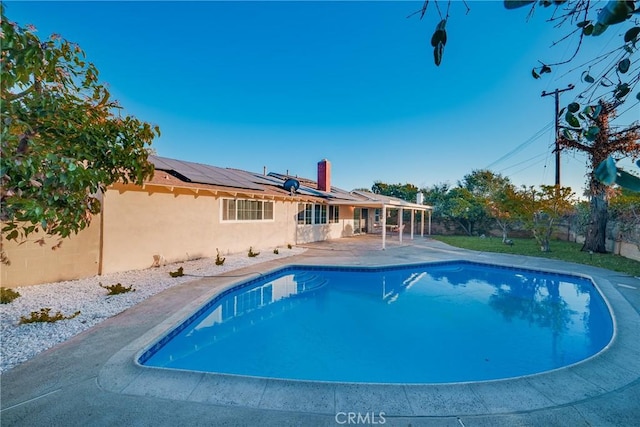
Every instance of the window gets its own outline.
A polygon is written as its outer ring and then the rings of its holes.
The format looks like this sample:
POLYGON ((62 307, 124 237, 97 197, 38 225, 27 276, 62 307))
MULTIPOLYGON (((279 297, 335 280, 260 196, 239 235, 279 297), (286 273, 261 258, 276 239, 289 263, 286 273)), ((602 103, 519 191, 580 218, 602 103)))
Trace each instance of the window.
POLYGON ((327 206, 325 205, 316 204, 314 207, 315 216, 314 217, 314 224, 326 224, 327 222, 327 206))
POLYGON ((236 202, 235 200, 223 199, 223 220, 226 221, 235 220, 236 218, 236 202))
POLYGON ((338 223, 339 221, 339 207, 337 206, 329 206, 329 223, 338 223))
POLYGON ((312 224, 313 204, 305 203, 298 203, 298 224, 312 224))
POLYGON ((273 220, 274 202, 272 201, 251 200, 243 199, 223 199, 222 214, 222 221, 250 221, 273 220))

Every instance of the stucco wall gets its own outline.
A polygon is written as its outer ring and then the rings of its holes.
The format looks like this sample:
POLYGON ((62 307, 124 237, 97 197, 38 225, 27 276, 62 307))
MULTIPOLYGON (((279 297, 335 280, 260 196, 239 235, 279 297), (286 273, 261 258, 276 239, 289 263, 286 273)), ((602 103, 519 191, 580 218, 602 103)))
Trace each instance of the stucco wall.
POLYGON ((197 193, 189 189, 174 188, 172 193, 168 188, 149 187, 145 189, 131 185, 108 189, 104 196, 102 217, 96 216, 88 229, 65 241, 61 248, 53 252, 51 248, 55 240, 45 246, 29 243, 19 246, 12 242, 6 242, 5 249, 12 262, 11 266, 2 266, 0 279, 2 286, 10 287, 79 278, 108 273, 149 268, 154 264, 154 257, 164 264, 203 257, 215 257, 217 249, 223 254, 248 252, 250 246, 256 251, 272 250, 273 248, 350 236, 354 233, 353 208, 341 206, 338 224, 297 225, 298 202, 274 200, 274 219, 259 221, 222 221, 222 197, 208 192, 197 193))
MULTIPOLYGON (((301 244, 352 236, 354 233, 353 207, 341 206, 340 205, 338 223, 302 225, 296 225, 295 234, 295 244, 301 244)), ((297 224, 297 218, 293 218, 293 223, 297 224)))
POLYGON ((274 201, 274 219, 262 221, 222 221, 220 212, 221 212, 222 199, 217 199, 215 213, 211 218, 214 225, 214 231, 211 243, 214 249, 218 248, 221 253, 235 253, 248 252, 250 247, 258 251, 280 247, 284 247, 289 244, 295 244, 297 209, 297 202, 274 201))
POLYGON ((59 248, 52 250, 52 246, 57 245, 58 239, 49 237, 45 241, 45 246, 34 242, 42 237, 42 233, 30 234, 27 242, 20 245, 16 242, 3 240, 3 247, 11 263, 0 267, 0 286, 7 287, 13 287, 76 279, 92 276, 98 274, 100 229, 100 215, 95 215, 89 227, 70 237, 63 240, 59 248))
POLYGON ((222 198, 207 194, 197 195, 187 190, 175 189, 174 193, 137 191, 127 191, 110 190, 105 197, 105 211, 102 273, 148 268, 154 263, 154 255, 161 257, 162 262, 168 263, 203 257, 215 257, 217 249, 222 254, 247 252, 251 246, 255 252, 295 244, 297 203, 274 201, 274 219, 262 221, 222 221, 221 212, 222 198))
POLYGON ((121 192, 111 188, 106 194, 104 200, 103 250, 102 273, 107 273, 152 267, 155 255, 159 256, 167 263, 196 258, 215 256, 215 247, 211 244, 214 233, 212 216, 216 215, 216 199, 212 196, 197 195, 187 190, 176 189, 176 193, 164 192, 130 191, 121 192))

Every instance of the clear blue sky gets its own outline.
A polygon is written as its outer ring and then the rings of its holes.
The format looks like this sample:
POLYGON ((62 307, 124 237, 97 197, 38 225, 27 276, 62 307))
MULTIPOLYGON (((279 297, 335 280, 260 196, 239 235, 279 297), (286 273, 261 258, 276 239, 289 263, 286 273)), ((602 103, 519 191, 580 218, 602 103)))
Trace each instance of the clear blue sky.
MULTIPOLYGON (((509 177, 515 185, 553 184, 555 174, 553 153, 553 97, 540 97, 542 91, 552 91, 578 79, 577 73, 564 75, 573 65, 537 81, 529 73, 538 60, 552 61, 569 55, 568 45, 549 46, 565 34, 544 21, 550 13, 542 9, 527 23, 527 9, 505 11, 501 1, 469 1, 469 14, 461 1, 453 2, 447 27, 449 37, 441 67, 434 66, 430 38, 439 17, 432 1, 425 19, 407 16, 421 8, 422 2, 59 2, 6 2, 6 17, 23 25, 34 24, 41 39, 55 32, 81 46, 126 113, 160 126, 163 135, 153 144, 159 155, 258 172, 266 170, 315 178, 317 162, 326 157, 332 162, 333 185, 346 189, 369 187, 377 180, 389 183, 411 183, 421 187, 447 182, 454 185, 472 170, 487 168, 509 177), (500 160, 519 146, 519 152, 500 160)), ((562 182, 581 195, 584 186, 586 157, 568 152, 562 155, 562 182)), ((616 30, 588 41, 586 52, 599 52, 616 44, 616 30)), ((563 93, 561 105, 566 105, 578 91, 563 93)))

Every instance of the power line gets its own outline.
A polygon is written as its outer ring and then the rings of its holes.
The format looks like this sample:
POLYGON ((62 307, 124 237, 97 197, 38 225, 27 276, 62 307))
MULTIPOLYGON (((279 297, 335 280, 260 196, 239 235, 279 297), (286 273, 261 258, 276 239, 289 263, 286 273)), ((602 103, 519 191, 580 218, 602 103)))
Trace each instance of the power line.
POLYGON ((497 164, 511 157, 538 139, 553 126, 553 122, 549 122, 549 123, 539 130, 532 136, 512 150, 487 166, 485 169, 489 170, 497 164))
MULTIPOLYGON (((521 165, 540 158, 540 157, 547 156, 546 152, 537 155, 525 160, 512 165, 504 168, 500 170, 500 173, 503 173, 505 171, 521 165)), ((514 174, 521 172, 521 171, 526 169, 531 166, 527 166, 526 168, 521 169, 518 171, 511 173, 514 174)))

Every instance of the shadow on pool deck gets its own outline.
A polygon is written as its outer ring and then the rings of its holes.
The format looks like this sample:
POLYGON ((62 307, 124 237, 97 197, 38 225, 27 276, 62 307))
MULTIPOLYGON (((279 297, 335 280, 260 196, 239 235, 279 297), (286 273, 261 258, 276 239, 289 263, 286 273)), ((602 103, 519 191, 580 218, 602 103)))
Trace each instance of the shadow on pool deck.
POLYGON ((237 271, 242 274, 270 270, 285 264, 356 265, 382 265, 459 259, 590 275, 612 306, 616 324, 616 335, 607 350, 584 362, 547 373, 500 381, 429 385, 385 385, 314 383, 228 376, 140 367, 134 361, 134 356, 161 334, 192 312, 219 290, 232 284, 238 278, 206 278, 174 287, 155 296, 8 371, 1 376, 1 406, 0 421, 3 426, 72 425, 248 425, 346 425, 350 413, 355 413, 353 421, 387 425, 498 426, 528 425, 607 426, 637 425, 640 414, 640 280, 615 272, 552 260, 460 250, 426 238, 388 243, 387 251, 380 250, 380 237, 364 236, 305 245, 309 250, 300 256, 260 264, 237 271))

